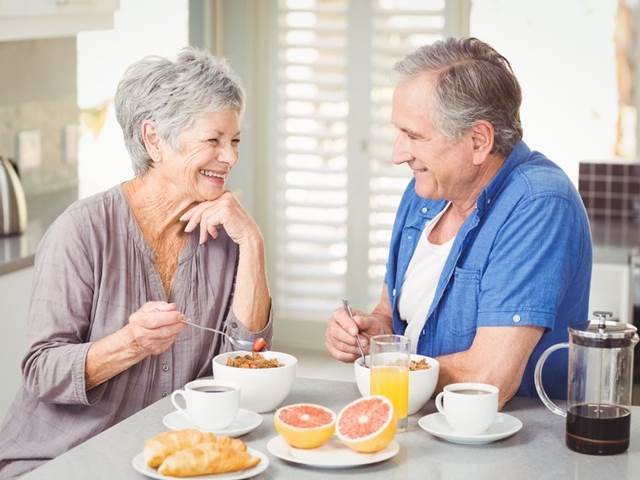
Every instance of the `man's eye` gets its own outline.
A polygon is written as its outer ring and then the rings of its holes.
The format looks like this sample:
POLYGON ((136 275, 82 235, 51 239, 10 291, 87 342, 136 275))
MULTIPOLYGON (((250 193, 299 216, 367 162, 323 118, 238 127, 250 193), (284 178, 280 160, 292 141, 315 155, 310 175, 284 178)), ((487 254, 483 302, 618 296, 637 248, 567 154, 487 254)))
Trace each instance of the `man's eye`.
POLYGON ((232 142, 232 144, 237 145, 240 143, 240 139, 233 139, 232 142))

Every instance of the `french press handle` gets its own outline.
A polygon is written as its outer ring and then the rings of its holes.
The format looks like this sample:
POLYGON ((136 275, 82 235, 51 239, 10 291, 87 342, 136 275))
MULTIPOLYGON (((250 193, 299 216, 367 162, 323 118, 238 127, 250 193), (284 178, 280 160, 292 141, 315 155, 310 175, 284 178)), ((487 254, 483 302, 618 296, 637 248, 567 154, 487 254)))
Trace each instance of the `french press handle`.
POLYGON ((563 417, 567 417, 567 412, 559 407, 552 401, 551 401, 543 387, 542 380, 542 374, 543 366, 550 354, 560 349, 569 347, 569 343, 567 342, 553 345, 545 350, 537 361, 534 373, 534 381, 537 393, 544 405, 552 412, 563 417))

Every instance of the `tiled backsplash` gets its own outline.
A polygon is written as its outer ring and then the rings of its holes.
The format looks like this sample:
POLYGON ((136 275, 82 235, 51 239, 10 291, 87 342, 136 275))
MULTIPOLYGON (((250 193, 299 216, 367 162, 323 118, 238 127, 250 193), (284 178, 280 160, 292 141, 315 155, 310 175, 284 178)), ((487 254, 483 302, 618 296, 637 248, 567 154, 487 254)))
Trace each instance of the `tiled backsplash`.
POLYGON ((640 164, 618 163, 593 163, 581 162, 579 168, 579 191, 590 218, 598 220, 629 221, 640 223, 640 164))

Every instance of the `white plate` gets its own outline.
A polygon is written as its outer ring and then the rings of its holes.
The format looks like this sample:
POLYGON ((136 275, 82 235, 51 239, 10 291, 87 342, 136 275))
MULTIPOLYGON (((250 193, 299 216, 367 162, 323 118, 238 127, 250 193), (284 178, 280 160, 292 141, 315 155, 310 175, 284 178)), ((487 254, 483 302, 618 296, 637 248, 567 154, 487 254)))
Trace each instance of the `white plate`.
POLYGON ((217 435, 221 435, 233 437, 238 437, 248 433, 258 427, 262 422, 262 415, 249 410, 239 409, 237 416, 229 426, 223 429, 215 430, 208 430, 197 427, 179 411, 177 410, 164 416, 163 423, 166 427, 172 430, 179 430, 189 428, 197 428, 202 431, 209 431, 217 435))
MULTIPOLYGON (((255 476, 266 470, 269 465, 268 457, 264 454, 251 448, 247 448, 247 452, 256 457, 260 458, 260 463, 253 468, 222 474, 202 475, 188 478, 196 478, 199 480, 239 480, 255 476)), ((144 453, 141 452, 133 458, 132 463, 133 468, 140 473, 149 477, 162 480, 174 480, 179 477, 166 476, 159 474, 156 469, 149 468, 144 459, 144 453)))
POLYGON ((453 443, 474 445, 472 444, 485 444, 506 438, 518 432, 523 426, 522 422, 517 418, 504 413, 498 413, 494 422, 484 433, 470 435, 458 433, 452 430, 443 414, 439 412, 427 415, 419 419, 418 424, 422 429, 435 436, 453 443))
POLYGON ((396 455, 399 451, 399 445, 394 439, 384 450, 374 453, 359 453, 342 444, 335 436, 322 446, 314 449, 299 449, 289 446, 282 437, 279 435, 270 440, 267 445, 267 450, 273 455, 283 460, 300 464, 321 468, 344 468, 360 466, 384 461, 396 455))

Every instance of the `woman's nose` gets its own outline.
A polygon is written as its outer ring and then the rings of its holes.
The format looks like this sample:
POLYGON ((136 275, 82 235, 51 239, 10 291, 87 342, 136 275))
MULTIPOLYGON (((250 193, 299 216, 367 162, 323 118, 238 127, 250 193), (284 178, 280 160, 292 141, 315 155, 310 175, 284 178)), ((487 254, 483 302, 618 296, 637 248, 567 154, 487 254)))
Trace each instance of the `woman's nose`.
POLYGON ((219 153, 218 160, 231 166, 232 166, 236 163, 238 158, 237 151, 231 146, 223 147, 219 153))

